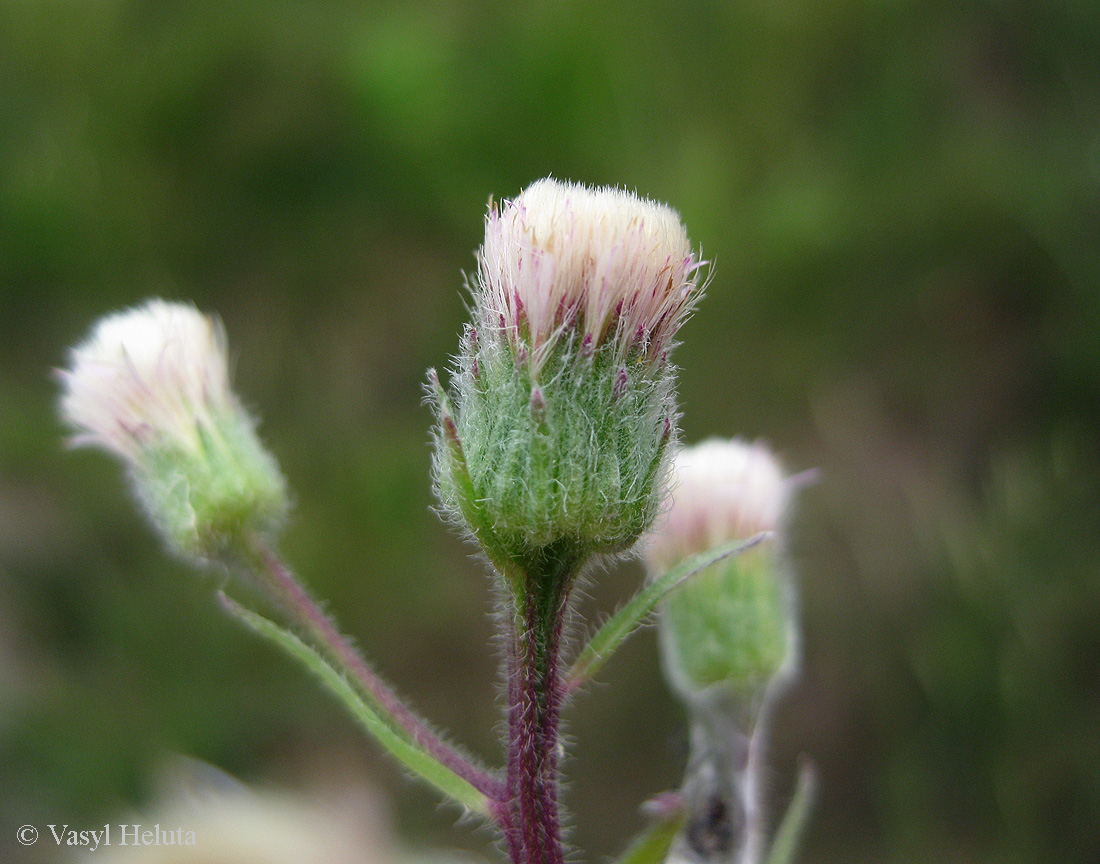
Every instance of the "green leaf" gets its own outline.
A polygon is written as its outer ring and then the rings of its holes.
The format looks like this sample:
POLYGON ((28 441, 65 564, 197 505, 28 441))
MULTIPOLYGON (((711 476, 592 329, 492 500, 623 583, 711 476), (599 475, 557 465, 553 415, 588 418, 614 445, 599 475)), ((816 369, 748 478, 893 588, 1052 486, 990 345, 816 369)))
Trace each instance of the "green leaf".
POLYGON ((665 860, 672 842, 684 823, 686 815, 682 807, 678 807, 674 812, 655 819, 637 836, 625 852, 611 864, 662 864, 665 860))
POLYGON ((716 547, 687 559, 659 578, 649 583, 617 611, 591 638, 576 658, 566 677, 566 687, 570 690, 592 678, 628 636, 638 628, 646 618, 667 595, 696 574, 723 559, 740 553, 771 537, 771 532, 762 532, 746 540, 738 540, 716 547))
POLYGON ((800 770, 795 794, 778 829, 770 851, 767 864, 792 864, 799 842, 805 830, 813 804, 814 792, 814 772, 811 765, 805 763, 800 770))
POLYGON ((375 710, 366 703, 348 680, 312 648, 301 641, 297 636, 271 621, 242 606, 224 594, 219 594, 219 600, 227 611, 255 632, 281 648, 290 656, 315 674, 344 705, 361 725, 377 740, 380 745, 411 771, 469 810, 484 815, 489 815, 487 797, 466 780, 392 728, 375 710))

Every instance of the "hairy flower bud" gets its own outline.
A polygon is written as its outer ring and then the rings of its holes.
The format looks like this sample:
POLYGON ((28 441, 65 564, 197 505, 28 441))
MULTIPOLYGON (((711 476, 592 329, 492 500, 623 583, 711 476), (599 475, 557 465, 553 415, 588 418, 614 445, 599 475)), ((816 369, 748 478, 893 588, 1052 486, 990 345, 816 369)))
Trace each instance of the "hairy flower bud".
MULTIPOLYGON (((753 701, 790 656, 789 598, 773 540, 716 563, 690 580, 665 600, 660 619, 662 658, 670 684, 681 697, 689 700, 713 685, 723 684, 753 701)), ((643 554, 649 570, 655 577, 690 556, 729 541, 780 529, 792 486, 765 444, 714 439, 678 451, 674 460, 673 504, 665 520, 646 540, 643 554)))
POLYGON ((280 525, 288 508, 285 482, 274 460, 257 439, 254 422, 234 396, 229 381, 224 334, 220 325, 191 306, 153 299, 139 307, 101 318, 86 341, 71 351, 71 367, 58 373, 64 389, 59 407, 64 420, 76 430, 72 445, 100 447, 118 456, 128 468, 135 490, 149 517, 173 548, 189 557, 214 559, 252 533, 269 534, 280 525))
POLYGON ((473 290, 474 322, 463 340, 449 396, 432 380, 439 418, 435 466, 438 492, 446 510, 471 528, 492 558, 520 560, 551 546, 577 548, 587 553, 624 551, 642 534, 659 509, 667 450, 676 433, 674 371, 668 359, 677 331, 699 298, 698 262, 675 211, 618 189, 593 188, 544 179, 489 212, 473 290))

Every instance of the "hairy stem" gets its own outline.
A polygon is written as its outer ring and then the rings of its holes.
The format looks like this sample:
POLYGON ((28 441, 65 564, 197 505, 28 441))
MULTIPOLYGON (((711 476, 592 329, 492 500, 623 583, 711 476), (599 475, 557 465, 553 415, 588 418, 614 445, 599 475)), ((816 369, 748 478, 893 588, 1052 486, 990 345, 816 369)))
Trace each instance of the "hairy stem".
MULTIPOLYGON (((292 573, 271 550, 261 546, 256 551, 265 576, 276 590, 281 604, 294 620, 306 629, 318 644, 382 711, 419 747, 491 799, 498 802, 505 798, 506 790, 501 781, 470 761, 443 740, 388 687, 346 637, 342 634, 292 573)), ((503 828, 505 820, 498 816, 503 828)))
POLYGON ((534 559, 523 575, 524 594, 516 599, 508 661, 509 687, 507 792, 516 819, 508 843, 514 864, 562 864, 564 857, 558 801, 558 765, 560 718, 565 689, 560 666, 560 651, 570 592, 577 570, 577 558, 568 551, 557 550, 534 559))

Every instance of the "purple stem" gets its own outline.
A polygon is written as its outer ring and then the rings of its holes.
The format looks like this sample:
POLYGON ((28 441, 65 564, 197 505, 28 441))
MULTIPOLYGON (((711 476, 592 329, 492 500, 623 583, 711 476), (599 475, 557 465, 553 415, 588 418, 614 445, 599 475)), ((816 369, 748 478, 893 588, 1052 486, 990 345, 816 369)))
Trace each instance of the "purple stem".
POLYGON ((508 642, 507 667, 508 697, 508 739, 509 743, 506 770, 507 783, 505 809, 510 817, 507 824, 501 823, 512 864, 525 864, 526 858, 524 833, 517 821, 522 824, 522 819, 518 810, 517 778, 519 777, 520 753, 517 741, 522 724, 520 721, 521 701, 519 646, 514 632, 508 642))
MULTIPOLYGON (((339 664, 378 704, 386 715, 393 718, 417 745, 488 797, 495 805, 505 799, 506 787, 501 781, 471 762, 440 738, 402 702, 400 698, 384 683, 354 647, 339 631, 286 566, 266 548, 260 548, 258 553, 265 569, 278 590, 284 606, 304 625, 339 664)), ((506 833, 511 820, 504 807, 493 806, 493 810, 506 833)))
POLYGON ((561 708, 565 692, 560 673, 560 642, 569 589, 567 580, 547 606, 539 602, 536 589, 531 591, 517 617, 509 659, 509 751, 507 776, 508 792, 519 826, 515 837, 509 838, 509 847, 515 864, 564 864, 557 796, 558 788, 558 745, 561 708))

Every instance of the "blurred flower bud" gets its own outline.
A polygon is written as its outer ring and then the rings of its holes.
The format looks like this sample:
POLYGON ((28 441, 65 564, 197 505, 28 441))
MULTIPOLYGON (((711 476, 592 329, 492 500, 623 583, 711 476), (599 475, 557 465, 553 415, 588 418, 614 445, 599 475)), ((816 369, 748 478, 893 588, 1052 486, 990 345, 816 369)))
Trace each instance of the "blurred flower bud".
POLYGON ((72 445, 101 447, 123 460, 146 512, 172 548, 194 559, 216 559, 256 533, 269 535, 279 527, 289 507, 285 483, 275 461, 257 439, 254 423, 230 389, 224 334, 219 324, 188 305, 153 299, 139 307, 102 318, 86 341, 71 351, 71 367, 58 373, 64 389, 60 404, 62 418, 76 430, 72 445))
MULTIPOLYGON (((717 684, 744 697, 745 709, 758 702, 766 686, 789 658, 791 636, 788 585, 782 574, 774 539, 721 561, 695 576, 665 599, 660 618, 660 640, 666 677, 680 697, 690 701, 717 684)), ((780 529, 792 486, 765 445, 714 439, 678 451, 674 459, 673 502, 666 519, 644 542, 644 555, 648 569, 655 577, 690 556, 730 541, 780 529)))
POLYGON ((465 333, 449 396, 436 386, 435 399, 440 420, 435 465, 438 492, 447 512, 470 527, 492 557, 523 561, 548 547, 582 549, 585 553, 622 551, 634 543, 659 510, 667 450, 676 435, 675 378, 668 356, 677 332, 699 298, 698 262, 677 214, 669 208, 613 188, 592 188, 545 179, 533 184, 513 200, 490 209, 473 292, 474 323, 465 333))

